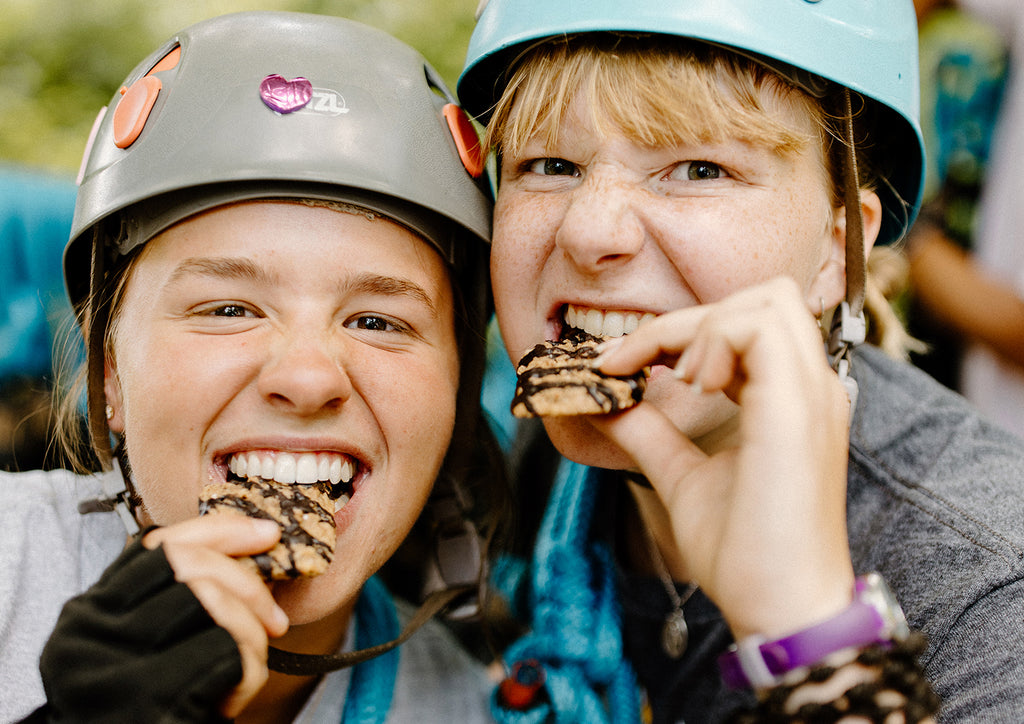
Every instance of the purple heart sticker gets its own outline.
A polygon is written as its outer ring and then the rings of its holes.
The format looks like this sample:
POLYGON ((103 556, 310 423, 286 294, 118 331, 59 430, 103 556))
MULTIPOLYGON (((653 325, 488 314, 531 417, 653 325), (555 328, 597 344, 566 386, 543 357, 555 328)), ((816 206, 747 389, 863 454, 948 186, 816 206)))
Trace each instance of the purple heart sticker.
POLYGON ((307 105, 312 96, 312 84, 306 78, 297 77, 292 80, 288 80, 277 74, 271 74, 264 78, 260 85, 260 97, 267 106, 273 110, 283 114, 291 113, 301 109, 307 105))

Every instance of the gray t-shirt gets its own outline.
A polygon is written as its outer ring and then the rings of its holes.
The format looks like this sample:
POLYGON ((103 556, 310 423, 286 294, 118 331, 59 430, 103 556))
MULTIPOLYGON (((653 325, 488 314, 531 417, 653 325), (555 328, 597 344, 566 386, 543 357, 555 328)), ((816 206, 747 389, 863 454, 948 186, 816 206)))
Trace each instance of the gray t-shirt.
MULTIPOLYGON (((78 501, 102 495, 102 488, 95 477, 75 475, 66 471, 14 473, 0 473, 0 494, 5 502, 0 508, 0 724, 22 719, 45 702, 38 666, 39 657, 65 601, 89 588, 123 549, 127 537, 120 520, 114 513, 79 514, 78 501)), ((481 664, 467 654, 442 625, 430 621, 399 649, 399 669, 387 724, 490 722, 488 698, 492 687, 481 664)), ((340 720, 350 673, 343 670, 325 677, 296 721, 337 724, 340 720)), ((399 616, 408 617, 408 609, 402 606, 399 616)))

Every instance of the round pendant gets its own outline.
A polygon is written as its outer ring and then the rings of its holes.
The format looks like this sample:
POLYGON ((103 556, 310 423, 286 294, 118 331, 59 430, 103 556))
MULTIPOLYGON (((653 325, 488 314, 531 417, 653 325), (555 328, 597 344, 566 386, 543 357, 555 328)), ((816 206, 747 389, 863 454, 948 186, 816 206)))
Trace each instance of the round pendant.
POLYGON ((685 619, 681 610, 676 609, 666 618, 661 631, 661 642, 664 652, 670 657, 674 659, 680 658, 686 650, 688 643, 688 629, 685 619))

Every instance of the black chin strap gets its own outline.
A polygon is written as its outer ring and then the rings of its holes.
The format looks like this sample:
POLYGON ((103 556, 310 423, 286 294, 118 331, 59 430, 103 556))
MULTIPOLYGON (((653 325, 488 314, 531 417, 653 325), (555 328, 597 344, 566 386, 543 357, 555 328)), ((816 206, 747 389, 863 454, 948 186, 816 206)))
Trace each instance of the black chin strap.
POLYGON ((271 671, 298 676, 316 676, 358 664, 390 651, 408 640, 419 627, 459 597, 474 592, 477 587, 470 585, 435 591, 424 601, 399 636, 394 640, 365 649, 333 655, 304 654, 285 651, 269 646, 268 655, 268 667, 271 671))

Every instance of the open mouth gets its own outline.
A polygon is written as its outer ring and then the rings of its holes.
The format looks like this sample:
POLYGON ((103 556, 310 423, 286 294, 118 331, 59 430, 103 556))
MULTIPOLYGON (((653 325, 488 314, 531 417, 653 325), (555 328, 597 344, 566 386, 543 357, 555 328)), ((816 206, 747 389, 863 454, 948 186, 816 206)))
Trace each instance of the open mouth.
POLYGON ((647 312, 612 310, 603 310, 595 308, 566 304, 563 314, 564 325, 562 332, 563 339, 572 330, 581 330, 595 337, 620 337, 634 331, 642 324, 656 317, 655 313, 647 312))
POLYGON ((359 467, 358 461, 339 453, 291 453, 280 451, 250 451, 231 454, 228 460, 228 478, 243 480, 252 477, 283 484, 310 485, 326 482, 330 484, 329 496, 335 503, 335 512, 345 508, 355 491, 354 479, 359 467))

